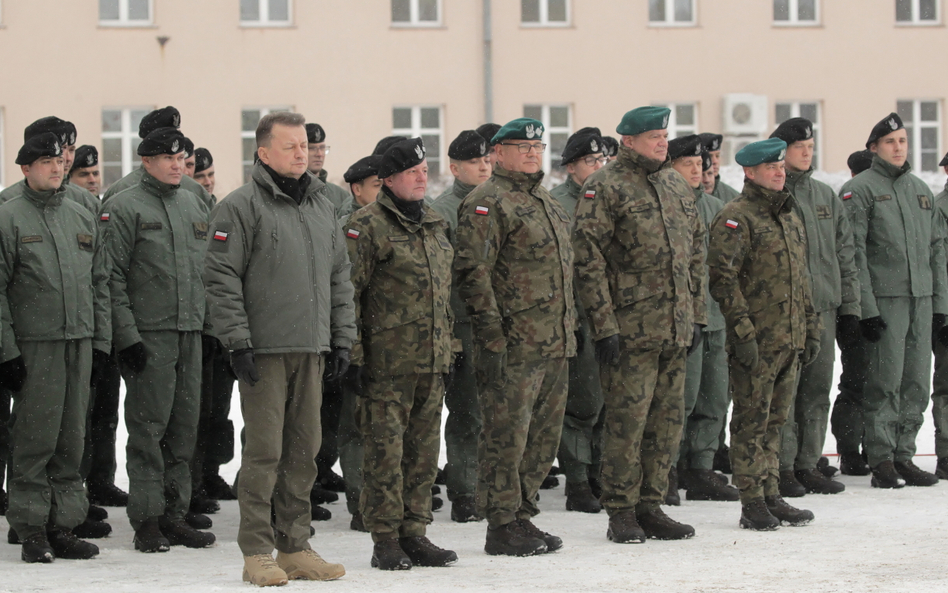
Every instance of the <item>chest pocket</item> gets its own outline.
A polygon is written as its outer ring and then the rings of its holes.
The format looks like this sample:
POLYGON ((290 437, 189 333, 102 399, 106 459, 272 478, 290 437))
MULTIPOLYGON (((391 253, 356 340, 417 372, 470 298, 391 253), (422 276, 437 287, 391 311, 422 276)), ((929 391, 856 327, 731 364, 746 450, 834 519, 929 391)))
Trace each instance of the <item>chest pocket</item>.
POLYGON ((517 248, 510 253, 518 260, 534 260, 549 257, 552 249, 555 251, 555 243, 549 221, 540 207, 536 205, 516 207, 517 224, 511 238, 517 248))

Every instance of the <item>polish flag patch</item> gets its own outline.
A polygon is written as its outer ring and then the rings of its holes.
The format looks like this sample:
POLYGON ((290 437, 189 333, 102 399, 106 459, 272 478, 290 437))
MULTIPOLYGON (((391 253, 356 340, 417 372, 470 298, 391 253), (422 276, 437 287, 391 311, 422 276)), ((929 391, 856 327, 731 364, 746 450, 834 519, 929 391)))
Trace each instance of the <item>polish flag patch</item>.
POLYGON ((100 215, 100 220, 104 222, 108 222, 110 218, 110 213, 106 212, 105 212, 100 215))
POLYGON ((222 231, 219 230, 214 233, 213 238, 215 240, 219 241, 226 242, 229 233, 222 231))
POLYGON ((347 230, 346 235, 349 238, 354 239, 358 239, 361 233, 357 229, 351 228, 347 230))
POLYGON ((731 229, 735 229, 739 226, 739 222, 729 219, 725 222, 725 226, 731 229))
POLYGON ((850 191, 851 192, 847 192, 842 195, 842 200, 847 200, 851 198, 852 196, 852 192, 850 191))
POLYGON ((489 211, 488 207, 482 206, 476 206, 475 209, 475 214, 482 215, 488 215, 489 211))
POLYGON ((596 194, 597 193, 593 190, 587 190, 584 195, 585 199, 594 199, 596 194))

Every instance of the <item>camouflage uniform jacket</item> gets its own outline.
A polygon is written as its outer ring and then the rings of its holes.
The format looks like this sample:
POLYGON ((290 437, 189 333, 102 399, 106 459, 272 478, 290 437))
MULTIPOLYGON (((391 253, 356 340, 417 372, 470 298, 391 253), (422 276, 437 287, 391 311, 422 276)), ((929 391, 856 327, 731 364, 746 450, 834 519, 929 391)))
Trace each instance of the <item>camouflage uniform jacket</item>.
POLYGON ((352 364, 365 364, 370 372, 393 376, 420 373, 447 373, 453 360, 453 321, 450 309, 452 246, 447 236, 447 224, 440 215, 426 207, 419 224, 400 213, 389 195, 384 187, 376 201, 353 214, 344 230, 352 267, 351 279, 355 294, 356 323, 360 343, 353 351, 352 364))
POLYGON ((577 210, 573 239, 577 254, 576 275, 582 302, 591 320, 594 337, 598 340, 618 334, 622 349, 653 349, 668 345, 686 347, 692 342, 694 322, 706 326, 705 226, 698 215, 692 189, 677 172, 664 163, 645 158, 623 145, 617 159, 587 178, 577 210))
POLYGON ((715 186, 710 195, 716 197, 726 204, 740 195, 740 193, 736 189, 720 180, 720 175, 715 177, 715 186))
POLYGON ((840 315, 860 315, 858 272, 855 263, 852 229, 842 202, 829 186, 812 178, 813 169, 805 172, 787 172, 786 189, 793 196, 797 211, 805 226, 808 248, 808 265, 813 307, 818 312, 833 310, 840 315))
POLYGON ((948 282, 944 241, 945 221, 934 215, 933 204, 934 198, 928 185, 911 173, 911 166, 907 163, 901 167, 896 167, 874 155, 872 166, 844 184, 840 192, 853 229, 856 265, 858 269, 862 319, 879 316, 876 297, 932 297, 933 313, 948 314, 948 282))
MULTIPOLYGON (((724 206, 724 202, 718 198, 706 193, 700 187, 694 190, 696 207, 700 217, 706 229, 710 229, 714 218, 724 206)), ((705 300, 707 308, 707 324, 703 331, 707 332, 720 331, 726 329, 725 319, 717 302, 710 296, 710 288, 706 282, 707 289, 705 300)), ((710 241, 710 232, 705 232, 705 252, 707 253, 710 241)), ((705 265, 706 273, 709 266, 705 265)))
MULTIPOLYGON (((66 181, 62 182, 63 197, 77 203, 93 214, 98 221, 99 200, 88 191, 66 181)), ((27 188, 24 178, 0 192, 0 203, 6 202, 16 197, 22 196, 27 188)))
POLYGON ((507 349, 512 361, 529 361, 576 356, 575 331, 578 327, 572 281, 573 251, 569 235, 570 217, 541 184, 543 173, 529 174, 497 168, 489 179, 473 190, 461 204, 456 238, 457 250, 455 269, 461 295, 471 316, 475 343, 495 353, 507 349))
MULTIPOLYGON (((145 171, 144 167, 141 166, 111 185, 102 196, 101 203, 104 204, 118 193, 139 184, 145 171)), ((214 207, 216 201, 207 190, 192 178, 183 174, 180 184, 181 188, 194 194, 206 205, 208 210, 214 207)))
MULTIPOLYGON (((476 186, 465 184, 455 179, 454 183, 431 203, 431 208, 440 214, 448 224, 448 238, 456 248, 456 232, 458 224, 458 209, 461 203, 476 186)), ((453 278, 451 304, 456 323, 470 323, 470 319, 463 301, 459 293, 457 279, 453 278)))
POLYGON ((776 351, 786 348, 803 349, 807 338, 820 339, 823 324, 812 306, 807 267, 807 246, 804 225, 794 210, 794 201, 789 192, 766 190, 746 179, 743 192, 737 199, 725 205, 712 224, 708 258, 711 295, 717 300, 726 319, 728 340, 731 344, 755 340, 764 351, 776 351))

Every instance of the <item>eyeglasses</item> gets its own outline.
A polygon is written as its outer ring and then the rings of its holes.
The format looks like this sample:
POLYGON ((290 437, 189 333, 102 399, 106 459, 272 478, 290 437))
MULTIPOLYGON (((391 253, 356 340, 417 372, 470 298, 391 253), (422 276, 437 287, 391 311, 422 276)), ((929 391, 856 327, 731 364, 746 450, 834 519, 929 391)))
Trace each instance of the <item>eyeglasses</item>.
POLYGON ((313 147, 313 150, 317 152, 318 153, 322 153, 328 155, 330 152, 330 148, 332 148, 328 145, 318 145, 313 147))
POLYGON ((591 167, 598 163, 602 165, 607 164, 609 160, 608 157, 603 157, 587 156, 582 159, 586 165, 591 167))
POLYGON ((548 144, 542 143, 501 143, 502 145, 507 146, 517 146, 521 154, 528 154, 532 150, 541 155, 545 150, 548 144))

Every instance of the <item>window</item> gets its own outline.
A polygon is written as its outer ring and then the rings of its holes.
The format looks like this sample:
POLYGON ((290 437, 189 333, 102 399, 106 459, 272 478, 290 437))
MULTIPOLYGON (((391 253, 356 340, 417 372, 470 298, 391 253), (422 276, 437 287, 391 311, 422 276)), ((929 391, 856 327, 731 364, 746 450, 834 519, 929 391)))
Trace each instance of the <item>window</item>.
POLYGON ((521 24, 531 26, 565 26, 569 24, 569 0, 521 0, 521 24))
POLYGON ((396 26, 416 27, 423 26, 440 26, 441 22, 441 0, 391 0, 392 24, 396 26))
POLYGON ((696 24, 694 0, 649 0, 649 24, 655 26, 656 25, 669 26, 690 26, 696 24))
POLYGON ((896 12, 896 23, 900 25, 928 25, 940 23, 939 5, 941 0, 896 0, 895 6, 896 12))
POLYGON ((773 0, 773 19, 775 24, 780 25, 816 25, 819 21, 818 4, 818 0, 773 0))
POLYGON ((814 154, 813 155, 812 165, 813 169, 820 169, 821 145, 821 139, 820 102, 777 102, 775 105, 775 124, 778 125, 789 119, 796 117, 806 118, 813 123, 814 154))
POLYGON ((240 23, 244 26, 288 26, 292 24, 291 0, 240 0, 240 23))
POLYGON ((543 170, 549 172, 554 166, 558 166, 562 154, 572 130, 570 105, 524 105, 523 116, 541 121, 544 127, 544 134, 543 141, 548 145, 543 155, 543 170))
POLYGON ((671 111, 667 128, 669 135, 669 140, 686 135, 698 133, 697 118, 697 108, 695 103, 667 103, 658 105, 668 107, 671 111))
POLYGON ((392 109, 393 135, 402 135, 410 138, 419 137, 424 141, 429 171, 429 177, 436 178, 442 174, 442 155, 443 136, 441 107, 435 106, 399 106, 392 109))
POLYGON ((938 101, 920 100, 898 100, 897 105, 897 112, 903 121, 907 132, 909 148, 909 162, 916 171, 939 171, 938 163, 941 157, 940 146, 940 105, 938 101))
POLYGON ((139 26, 152 24, 152 0, 99 0, 99 25, 114 26, 139 26))
POLYGON ((102 148, 100 159, 103 192, 112 184, 131 172, 139 160, 137 149, 141 141, 138 135, 140 121, 153 109, 149 107, 135 107, 133 108, 103 108, 102 113, 102 148))
POLYGON ((292 111, 291 107, 265 107, 263 108, 246 108, 241 111, 241 133, 243 182, 247 183, 251 181, 251 173, 254 163, 254 156, 257 150, 256 143, 256 132, 257 126, 261 118, 273 112, 286 111, 292 111))

